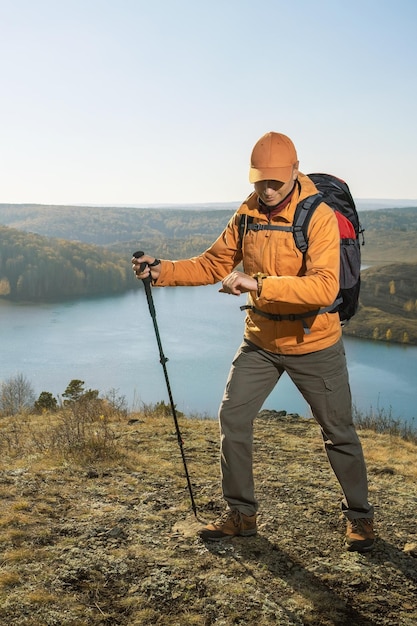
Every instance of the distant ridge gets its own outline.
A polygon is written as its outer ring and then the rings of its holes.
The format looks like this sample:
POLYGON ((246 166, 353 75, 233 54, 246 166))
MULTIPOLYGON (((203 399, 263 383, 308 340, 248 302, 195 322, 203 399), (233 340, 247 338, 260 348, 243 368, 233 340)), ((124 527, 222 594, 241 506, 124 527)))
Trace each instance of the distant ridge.
MULTIPOLYGON (((10 208, 14 206, 30 208, 64 207, 69 208, 69 207, 86 208, 91 207, 95 208, 110 209, 114 208, 118 209, 123 208, 127 209, 131 208, 138 209, 161 209, 206 210, 234 210, 238 208, 242 201, 237 200, 233 202, 179 203, 144 203, 140 204, 130 203, 81 203, 59 204, 23 203, 0 203, 0 208, 5 207, 10 208)), ((358 210, 370 210, 413 207, 417 207, 417 199, 367 199, 355 198, 355 200, 358 210)))
POLYGON ((355 202, 359 210, 368 210, 385 209, 396 208, 417 207, 417 199, 363 199, 355 198, 355 202))
MULTIPOLYGON (((240 205, 242 201, 236 201, 232 202, 218 202, 196 203, 185 203, 137 204, 76 204, 71 206, 109 207, 118 208, 140 208, 179 209, 206 210, 214 210, 237 209, 240 205)), ((355 198, 356 204, 359 210, 371 210, 393 208, 417 207, 417 199, 367 199, 355 198)))

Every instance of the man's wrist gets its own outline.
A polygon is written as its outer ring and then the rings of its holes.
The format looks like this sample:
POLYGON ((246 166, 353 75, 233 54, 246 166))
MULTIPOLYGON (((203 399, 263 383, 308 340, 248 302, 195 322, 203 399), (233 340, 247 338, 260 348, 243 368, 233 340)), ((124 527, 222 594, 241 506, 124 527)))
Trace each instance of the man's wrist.
POLYGON ((255 278, 257 282, 257 293, 258 299, 261 295, 263 284, 263 280, 269 275, 259 272, 255 274, 254 273, 253 278, 255 278))

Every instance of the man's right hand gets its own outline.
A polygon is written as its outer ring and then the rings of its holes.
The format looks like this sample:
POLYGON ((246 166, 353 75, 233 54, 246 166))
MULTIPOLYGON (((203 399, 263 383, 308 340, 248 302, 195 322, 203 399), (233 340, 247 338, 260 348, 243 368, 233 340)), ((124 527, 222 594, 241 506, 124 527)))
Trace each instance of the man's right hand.
POLYGON ((160 274, 161 267, 160 261, 153 257, 146 255, 144 255, 138 258, 132 256, 132 267, 133 271, 138 279, 142 280, 150 276, 153 282, 157 280, 160 274), (143 263, 145 265, 143 268, 143 263))

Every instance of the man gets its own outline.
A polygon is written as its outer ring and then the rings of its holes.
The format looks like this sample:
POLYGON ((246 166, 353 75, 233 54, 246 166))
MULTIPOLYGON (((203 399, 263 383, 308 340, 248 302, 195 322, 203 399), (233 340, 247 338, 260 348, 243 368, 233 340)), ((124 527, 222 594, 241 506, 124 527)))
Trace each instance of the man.
POLYGON ((368 500, 367 473, 361 445, 353 424, 350 390, 339 315, 330 311, 339 291, 340 238, 336 216, 331 208, 322 202, 315 211, 308 227, 308 249, 304 255, 297 249, 291 229, 297 203, 318 192, 312 181, 300 172, 296 150, 291 140, 281 133, 269 132, 258 140, 252 151, 249 178, 255 190, 241 205, 217 240, 202 254, 192 259, 176 261, 158 260, 148 255, 132 260, 134 270, 139 280, 150 276, 155 286, 212 284, 222 280, 221 292, 234 295, 248 294, 244 339, 233 361, 219 412, 221 439, 221 473, 223 494, 228 506, 224 515, 200 531, 200 536, 206 541, 216 541, 236 536, 251 536, 257 533, 256 519, 258 504, 255 496, 252 461, 253 420, 285 370, 310 406, 313 414, 321 429, 328 458, 343 491, 342 510, 347 520, 346 546, 349 551, 370 551, 374 546, 373 509, 368 500), (240 227, 247 215, 260 227, 242 233, 240 227), (234 269, 242 262, 244 271, 234 269), (141 272, 142 263, 148 264, 141 272))

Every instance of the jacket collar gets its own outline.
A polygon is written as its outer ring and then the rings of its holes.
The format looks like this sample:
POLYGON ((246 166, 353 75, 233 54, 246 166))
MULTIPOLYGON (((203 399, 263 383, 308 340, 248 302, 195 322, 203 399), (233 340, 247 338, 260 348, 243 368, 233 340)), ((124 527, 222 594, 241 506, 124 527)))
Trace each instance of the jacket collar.
MULTIPOLYGON (((300 172, 299 173, 293 193, 290 200, 290 203, 277 214, 280 220, 282 219, 290 223, 292 223, 295 210, 298 203, 302 200, 318 192, 312 180, 300 172)), ((240 206, 237 211, 238 214, 247 214, 252 215, 264 222, 266 219, 266 214, 260 211, 257 194, 253 191, 240 206)))

